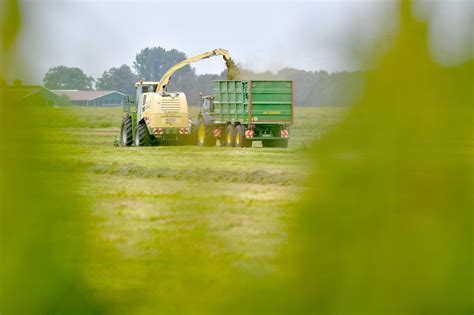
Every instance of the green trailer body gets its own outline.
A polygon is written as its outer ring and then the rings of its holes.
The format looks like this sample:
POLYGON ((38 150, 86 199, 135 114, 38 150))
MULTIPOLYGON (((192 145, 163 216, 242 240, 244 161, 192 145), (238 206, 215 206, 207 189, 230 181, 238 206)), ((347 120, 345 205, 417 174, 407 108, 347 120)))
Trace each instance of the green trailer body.
POLYGON ((214 104, 214 111, 216 122, 239 122, 243 124, 258 124, 293 123, 293 81, 230 81, 220 80, 214 82, 213 92, 214 104))
POLYGON ((205 97, 203 107, 198 119, 198 145, 210 146, 215 145, 216 140, 220 140, 221 145, 246 147, 251 146, 253 141, 262 141, 263 147, 287 147, 289 138, 290 127, 294 121, 293 81, 271 80, 218 80, 213 82, 213 95, 205 97))

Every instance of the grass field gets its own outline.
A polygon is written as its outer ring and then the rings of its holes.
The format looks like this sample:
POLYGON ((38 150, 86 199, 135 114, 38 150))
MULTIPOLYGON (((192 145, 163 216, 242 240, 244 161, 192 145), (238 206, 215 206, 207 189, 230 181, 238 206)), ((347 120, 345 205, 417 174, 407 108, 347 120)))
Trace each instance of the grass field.
MULTIPOLYGON (((170 275, 183 269, 174 269, 203 255, 212 255, 216 263, 255 277, 272 271, 272 260, 286 239, 285 226, 302 194, 307 173, 308 147, 340 119, 343 110, 331 108, 298 108, 289 149, 238 148, 166 147, 119 148, 113 146, 114 137, 118 135, 122 112, 120 108, 57 108, 69 117, 57 122, 50 140, 62 151, 67 153, 64 163, 71 163, 82 170, 80 194, 85 197, 89 214, 85 277, 100 299, 112 301, 115 306, 133 304, 143 291, 170 300, 182 289, 170 275), (150 280, 159 265, 166 270, 166 277, 159 277, 162 281, 150 288, 150 280)), ((218 282, 223 278, 214 272, 206 277, 218 282)))

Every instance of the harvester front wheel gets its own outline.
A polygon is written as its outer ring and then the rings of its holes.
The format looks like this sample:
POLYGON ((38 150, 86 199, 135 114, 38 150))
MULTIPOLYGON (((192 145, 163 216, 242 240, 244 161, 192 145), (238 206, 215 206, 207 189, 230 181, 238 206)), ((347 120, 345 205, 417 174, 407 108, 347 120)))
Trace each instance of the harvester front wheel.
POLYGON ((198 136, 197 134, 198 141, 197 141, 199 146, 205 146, 210 147, 215 146, 216 142, 216 138, 214 137, 213 132, 212 126, 205 125, 204 121, 201 118, 198 123, 198 131, 197 129, 198 136))
POLYGON ((125 117, 122 119, 121 132, 120 143, 123 147, 127 146, 131 146, 133 143, 132 119, 132 118, 128 116, 129 117, 125 117))
POLYGON ((238 147, 250 147, 252 142, 245 138, 245 127, 242 125, 238 125, 235 129, 235 146, 238 147))
POLYGON ((226 129, 225 138, 225 142, 227 147, 235 147, 235 135, 236 129, 233 125, 229 124, 226 129))
POLYGON ((148 130, 147 126, 144 124, 139 124, 137 127, 135 135, 135 146, 150 146, 152 141, 151 142, 151 137, 148 130))

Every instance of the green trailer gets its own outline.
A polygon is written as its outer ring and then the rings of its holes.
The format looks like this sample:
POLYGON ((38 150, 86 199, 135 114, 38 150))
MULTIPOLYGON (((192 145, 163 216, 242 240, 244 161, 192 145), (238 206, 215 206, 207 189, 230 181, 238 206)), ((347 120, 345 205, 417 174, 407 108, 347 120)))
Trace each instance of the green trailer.
POLYGON ((242 80, 238 81, 218 80, 213 82, 213 95, 203 97, 203 106, 197 120, 198 146, 215 146, 217 139, 222 146, 250 147, 253 141, 261 141, 264 147, 287 147, 290 135, 290 127, 294 121, 293 82, 277 80, 242 80))

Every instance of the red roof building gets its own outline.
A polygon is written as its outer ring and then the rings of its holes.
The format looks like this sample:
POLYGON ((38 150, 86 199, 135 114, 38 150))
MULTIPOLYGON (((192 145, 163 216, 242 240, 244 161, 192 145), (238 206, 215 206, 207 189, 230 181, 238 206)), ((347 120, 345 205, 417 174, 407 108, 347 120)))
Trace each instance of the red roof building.
POLYGON ((96 106, 100 107, 109 106, 119 106, 123 105, 125 94, 115 91, 86 90, 53 90, 53 92, 59 95, 63 96, 67 96, 70 100, 71 104, 77 105, 88 106, 96 106))

